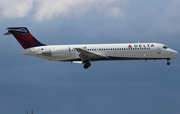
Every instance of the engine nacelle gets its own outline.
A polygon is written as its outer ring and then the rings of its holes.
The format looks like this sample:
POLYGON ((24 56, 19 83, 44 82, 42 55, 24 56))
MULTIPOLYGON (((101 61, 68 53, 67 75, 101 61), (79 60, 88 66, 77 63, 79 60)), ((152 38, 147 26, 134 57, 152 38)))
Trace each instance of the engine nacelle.
POLYGON ((45 49, 42 51, 42 55, 45 56, 58 57, 68 57, 69 55, 69 48, 67 47, 54 47, 50 49, 45 49))
POLYGON ((69 47, 54 47, 54 49, 53 47, 51 51, 52 53, 52 57, 60 57, 58 56, 62 57, 66 57, 69 56, 69 47))

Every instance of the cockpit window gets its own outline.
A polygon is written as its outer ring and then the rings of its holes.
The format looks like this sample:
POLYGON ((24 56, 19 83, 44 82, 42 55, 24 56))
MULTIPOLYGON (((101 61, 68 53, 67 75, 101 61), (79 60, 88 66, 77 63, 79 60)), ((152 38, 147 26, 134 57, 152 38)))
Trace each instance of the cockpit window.
POLYGON ((165 49, 169 48, 165 45, 162 47, 165 49))

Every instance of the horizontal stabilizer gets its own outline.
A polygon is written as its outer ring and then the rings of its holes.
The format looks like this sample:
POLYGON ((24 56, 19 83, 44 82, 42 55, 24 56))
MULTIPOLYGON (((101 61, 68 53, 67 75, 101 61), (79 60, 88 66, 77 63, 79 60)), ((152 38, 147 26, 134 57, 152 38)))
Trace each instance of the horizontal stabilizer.
POLYGON ((14 34, 25 34, 23 35, 28 34, 30 34, 29 30, 25 27, 7 27, 9 28, 5 29, 9 31, 3 35, 7 35, 5 34, 9 35, 9 33, 14 34))
POLYGON ((2 35, 11 35, 13 33, 7 32, 2 35))

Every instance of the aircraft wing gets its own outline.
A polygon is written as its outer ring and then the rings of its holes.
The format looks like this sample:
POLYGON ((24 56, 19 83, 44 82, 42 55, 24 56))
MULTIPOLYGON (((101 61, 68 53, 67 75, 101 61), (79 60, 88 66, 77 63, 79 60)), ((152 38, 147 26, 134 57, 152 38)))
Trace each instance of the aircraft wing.
POLYGON ((93 57, 93 59, 104 58, 109 58, 107 56, 94 53, 90 52, 87 51, 80 48, 74 48, 79 52, 79 56, 84 63, 86 60, 91 60, 93 57))

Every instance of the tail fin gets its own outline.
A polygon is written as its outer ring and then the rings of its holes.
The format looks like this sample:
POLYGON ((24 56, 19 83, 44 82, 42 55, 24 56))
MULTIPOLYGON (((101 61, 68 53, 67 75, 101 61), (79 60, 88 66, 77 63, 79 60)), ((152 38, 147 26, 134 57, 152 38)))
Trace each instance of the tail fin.
POLYGON ((29 31, 26 27, 9 27, 7 28, 8 32, 3 35, 8 35, 13 34, 13 35, 21 45, 24 49, 30 48, 33 47, 44 46, 45 44, 40 43, 29 31))

